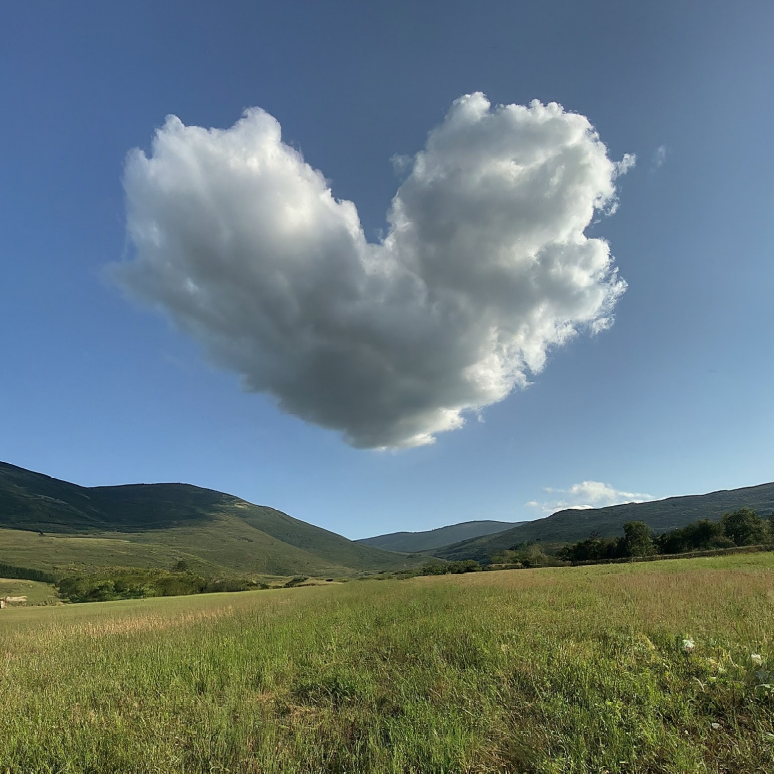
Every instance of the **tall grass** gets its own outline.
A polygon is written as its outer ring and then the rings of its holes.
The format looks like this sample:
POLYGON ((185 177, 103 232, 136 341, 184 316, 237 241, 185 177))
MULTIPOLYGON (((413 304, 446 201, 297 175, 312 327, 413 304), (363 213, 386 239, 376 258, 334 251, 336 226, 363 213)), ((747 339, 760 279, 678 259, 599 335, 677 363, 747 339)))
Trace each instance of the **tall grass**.
POLYGON ((760 554, 664 563, 484 573, 205 596, 5 611, 0 614, 0 772, 505 772, 746 772, 774 770, 774 699, 766 664, 774 668, 774 556, 760 554))

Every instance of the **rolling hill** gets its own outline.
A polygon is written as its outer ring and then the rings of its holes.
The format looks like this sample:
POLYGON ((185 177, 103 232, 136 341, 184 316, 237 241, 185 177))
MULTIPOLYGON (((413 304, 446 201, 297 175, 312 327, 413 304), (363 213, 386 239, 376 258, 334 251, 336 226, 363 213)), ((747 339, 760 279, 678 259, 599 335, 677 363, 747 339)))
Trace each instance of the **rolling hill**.
POLYGON ((71 565, 87 568, 109 566, 168 567, 183 558, 196 571, 209 576, 229 574, 296 575, 339 575, 374 570, 393 570, 415 565, 419 560, 362 545, 266 506, 258 506, 231 495, 186 484, 142 484, 102 487, 84 487, 0 462, 0 562, 45 570, 71 565))
POLYGON ((565 543, 584 539, 596 531, 603 537, 622 535, 623 524, 629 521, 643 521, 659 533, 683 526, 701 518, 717 520, 726 512, 747 506, 765 517, 774 511, 774 482, 761 485, 731 490, 723 490, 702 495, 689 495, 641 503, 629 503, 596 509, 559 511, 545 518, 522 523, 514 528, 491 535, 466 540, 434 550, 434 555, 449 560, 472 559, 485 560, 498 552, 523 542, 565 543))
POLYGON ((488 535, 515 527, 517 523, 486 520, 479 520, 460 523, 426 531, 410 532, 397 532, 356 540, 355 542, 391 551, 409 553, 424 551, 429 551, 462 541, 488 535))

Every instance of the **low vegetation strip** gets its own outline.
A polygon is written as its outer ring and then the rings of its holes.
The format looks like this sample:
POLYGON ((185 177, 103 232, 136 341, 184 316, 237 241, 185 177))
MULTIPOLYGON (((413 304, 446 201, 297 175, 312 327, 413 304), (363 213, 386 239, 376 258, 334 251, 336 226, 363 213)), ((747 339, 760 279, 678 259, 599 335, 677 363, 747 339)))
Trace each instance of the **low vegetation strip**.
POLYGON ((54 583, 55 579, 53 575, 41 570, 0 563, 0 577, 10 579, 22 579, 45 583, 54 583))
POLYGON ((741 508, 723 515, 718 523, 703 518, 679 528, 656 535, 645 522, 626 522, 623 526, 623 536, 603 538, 597 531, 585 539, 573 544, 554 544, 528 543, 518 544, 494 556, 491 564, 508 567, 524 567, 574 565, 623 561, 650 560, 680 555, 684 557, 707 555, 723 552, 727 549, 762 550, 774 550, 774 513, 765 519, 749 508, 741 508))
POLYGON ((713 557, 774 551, 774 546, 768 545, 756 545, 739 547, 692 551, 683 553, 669 554, 653 554, 642 556, 634 556, 605 559, 578 561, 573 561, 571 566, 585 566, 597 564, 614 564, 638 562, 648 562, 666 560, 699 558, 704 557, 713 557))
POLYGON ((770 552, 702 559, 513 572, 486 572, 251 592, 7 610, 0 619, 0 720, 3 730, 1 772, 89 772, 265 774, 335 772, 536 772, 712 773, 774 770, 774 558, 770 552))
POLYGON ((91 573, 72 573, 64 574, 56 580, 59 596, 67 601, 78 603, 113 601, 121 599, 136 599, 148 597, 177 596, 206 593, 243 591, 267 586, 261 583, 241 578, 206 579, 191 572, 184 566, 174 570, 110 567, 91 573))

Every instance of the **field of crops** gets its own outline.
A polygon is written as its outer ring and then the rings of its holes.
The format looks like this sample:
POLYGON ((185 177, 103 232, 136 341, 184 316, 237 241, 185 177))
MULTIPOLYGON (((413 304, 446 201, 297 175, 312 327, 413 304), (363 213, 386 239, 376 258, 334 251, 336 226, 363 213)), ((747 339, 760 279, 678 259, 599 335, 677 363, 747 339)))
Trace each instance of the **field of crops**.
POLYGON ((5 610, 0 613, 0 772, 267 772, 740 772, 774 772, 774 660, 774 557, 773 553, 643 564, 493 572, 190 597, 5 610))

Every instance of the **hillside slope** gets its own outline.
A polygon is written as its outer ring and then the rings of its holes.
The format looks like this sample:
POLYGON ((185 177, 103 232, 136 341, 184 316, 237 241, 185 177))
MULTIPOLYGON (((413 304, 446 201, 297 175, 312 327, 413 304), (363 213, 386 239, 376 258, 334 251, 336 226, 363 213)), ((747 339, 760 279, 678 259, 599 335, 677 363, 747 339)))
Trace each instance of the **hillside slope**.
POLYGON ((726 512, 748 506, 765 517, 774 511, 774 483, 731 490, 723 490, 702 495, 689 495, 642 503, 630 503, 589 510, 562 510, 542 519, 526 522, 506 531, 453 544, 434 551, 434 555, 451 560, 471 558, 481 560, 519 543, 541 541, 545 543, 570 542, 584 539, 596 531, 603 537, 622 535, 623 524, 629 521, 644 521, 658 533, 684 526, 701 518, 717 520, 726 512))
POLYGON ((391 551, 409 553, 424 551, 428 551, 461 541, 492 534, 512 528, 517 525, 512 522, 506 522, 486 520, 459 523, 427 531, 390 533, 357 540, 355 542, 391 551))
POLYGON ((91 568, 109 565, 166 567, 183 558, 194 568, 209 575, 226 573, 295 574, 341 574, 367 570, 397 569, 413 565, 418 561, 353 542, 346 538, 294 518, 272 508, 254 505, 231 495, 186 484, 142 484, 106 487, 83 487, 0 462, 0 562, 43 569, 73 564, 91 568))

